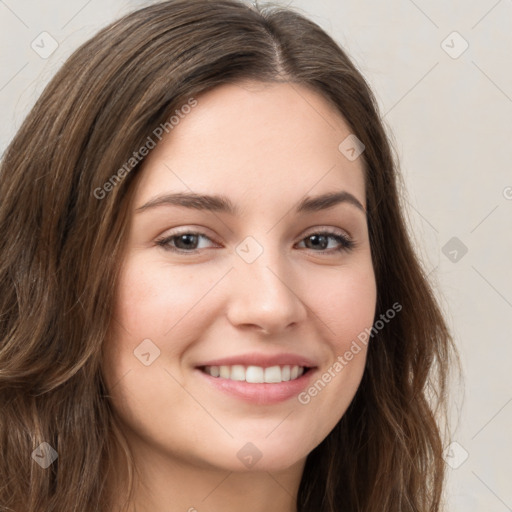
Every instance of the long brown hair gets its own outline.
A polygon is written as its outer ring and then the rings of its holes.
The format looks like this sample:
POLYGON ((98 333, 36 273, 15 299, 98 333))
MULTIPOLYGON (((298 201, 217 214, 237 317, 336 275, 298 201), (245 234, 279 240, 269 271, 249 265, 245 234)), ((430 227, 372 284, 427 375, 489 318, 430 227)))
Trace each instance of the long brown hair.
POLYGON ((292 9, 269 5, 256 7, 234 0, 177 0, 158 3, 130 14, 108 26, 74 52, 46 88, 4 154, 0 169, 0 472, 0 511, 33 512, 110 510, 109 485, 118 468, 113 467, 114 453, 124 453, 132 486, 131 458, 108 399, 101 369, 102 347, 113 318, 113 302, 126 232, 126 219, 142 159, 125 166, 158 126, 198 94, 218 85, 239 80, 285 81, 314 89, 341 113, 355 135, 363 142, 369 233, 377 286, 376 320, 397 301, 403 310, 370 341, 363 380, 346 413, 326 439, 308 455, 297 499, 298 512, 369 512, 394 511, 437 512, 442 510, 444 482, 442 411, 446 417, 447 372, 459 358, 436 298, 411 244, 404 219, 397 170, 398 165, 368 84, 342 49, 317 25, 292 9), (59 456, 45 469, 35 462, 47 448, 47 442, 59 456))

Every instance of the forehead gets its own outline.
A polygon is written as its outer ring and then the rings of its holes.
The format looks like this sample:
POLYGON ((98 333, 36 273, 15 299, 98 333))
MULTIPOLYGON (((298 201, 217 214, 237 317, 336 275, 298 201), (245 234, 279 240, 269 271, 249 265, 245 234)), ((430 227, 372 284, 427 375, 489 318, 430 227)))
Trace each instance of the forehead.
POLYGON ((145 160, 137 194, 141 201, 156 193, 177 191, 221 193, 240 200, 283 201, 288 195, 296 201, 297 195, 312 194, 343 188, 357 196, 364 205, 364 178, 362 157, 351 162, 338 147, 351 133, 350 128, 337 110, 318 93, 298 84, 244 82, 222 85, 195 97, 197 105, 180 116, 179 120, 145 160))

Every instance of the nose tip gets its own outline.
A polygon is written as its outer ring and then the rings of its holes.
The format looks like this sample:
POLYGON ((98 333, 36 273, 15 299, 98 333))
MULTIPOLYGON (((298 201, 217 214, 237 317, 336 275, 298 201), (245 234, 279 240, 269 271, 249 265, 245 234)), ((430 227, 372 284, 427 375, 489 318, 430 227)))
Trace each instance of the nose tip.
POLYGON ((234 282, 228 310, 228 317, 232 324, 238 326, 256 326, 261 330, 267 333, 277 332, 299 323, 306 317, 306 309, 298 292, 298 279, 292 278, 289 271, 285 271, 284 266, 279 258, 271 258, 262 254, 249 264, 244 261, 239 261, 234 270, 232 278, 234 282))

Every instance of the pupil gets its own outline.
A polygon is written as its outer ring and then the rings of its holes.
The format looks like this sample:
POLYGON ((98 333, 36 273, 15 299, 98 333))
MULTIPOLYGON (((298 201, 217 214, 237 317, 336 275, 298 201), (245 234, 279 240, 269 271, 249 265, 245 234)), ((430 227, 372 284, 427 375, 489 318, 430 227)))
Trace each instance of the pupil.
POLYGON ((317 246, 321 245, 324 250, 326 246, 325 241, 326 241, 326 237, 322 235, 318 236, 319 235, 313 235, 308 238, 313 241, 313 246, 319 247, 317 246), (319 243, 319 240, 322 239, 324 243, 319 243))
POLYGON ((195 245, 193 243, 193 237, 195 237, 195 235, 185 234, 183 235, 181 235, 178 239, 178 241, 186 241, 184 245, 185 245, 186 248, 190 248, 191 245, 195 245))

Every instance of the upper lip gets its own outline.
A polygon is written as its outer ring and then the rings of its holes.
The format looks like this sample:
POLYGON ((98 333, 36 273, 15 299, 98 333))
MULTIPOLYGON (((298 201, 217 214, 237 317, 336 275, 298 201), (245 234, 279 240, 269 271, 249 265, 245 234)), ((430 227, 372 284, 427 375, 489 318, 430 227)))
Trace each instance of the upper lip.
POLYGON ((291 365, 292 366, 298 366, 312 368, 316 366, 314 361, 306 357, 297 354, 287 353, 272 354, 274 355, 256 353, 249 353, 245 354, 237 355, 207 361, 197 365, 197 367, 210 366, 230 366, 234 365, 255 366, 266 367, 291 365))

